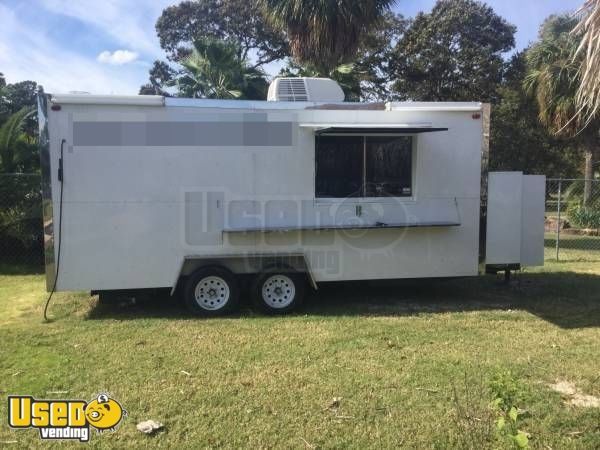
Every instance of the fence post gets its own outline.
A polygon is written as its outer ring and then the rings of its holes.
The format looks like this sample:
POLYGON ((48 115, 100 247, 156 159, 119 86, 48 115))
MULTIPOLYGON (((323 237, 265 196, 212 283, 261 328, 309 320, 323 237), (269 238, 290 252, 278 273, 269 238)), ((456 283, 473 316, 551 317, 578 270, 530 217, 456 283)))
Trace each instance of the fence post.
POLYGON ((556 260, 559 261, 560 239, 561 216, 561 208, 562 186, 562 179, 560 179, 558 183, 558 191, 557 212, 558 216, 557 220, 556 231, 556 260))

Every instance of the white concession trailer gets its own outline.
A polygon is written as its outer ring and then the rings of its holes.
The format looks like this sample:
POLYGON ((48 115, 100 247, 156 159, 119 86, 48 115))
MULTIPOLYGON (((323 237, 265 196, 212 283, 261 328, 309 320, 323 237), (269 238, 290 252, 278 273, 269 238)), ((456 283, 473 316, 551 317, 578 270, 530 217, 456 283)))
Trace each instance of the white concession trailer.
POLYGON ((333 281, 476 276, 484 271, 513 270, 528 265, 543 265, 544 177, 512 172, 487 173, 489 107, 480 103, 344 103, 340 88, 329 79, 275 79, 269 90, 269 101, 187 99, 146 96, 38 95, 44 206, 44 221, 47 285, 49 290, 88 290, 102 294, 160 288, 181 291, 187 305, 195 313, 213 315, 234 310, 240 295, 240 276, 253 278, 250 289, 254 303, 268 313, 283 313, 299 304, 306 285, 317 288, 319 283, 333 281))

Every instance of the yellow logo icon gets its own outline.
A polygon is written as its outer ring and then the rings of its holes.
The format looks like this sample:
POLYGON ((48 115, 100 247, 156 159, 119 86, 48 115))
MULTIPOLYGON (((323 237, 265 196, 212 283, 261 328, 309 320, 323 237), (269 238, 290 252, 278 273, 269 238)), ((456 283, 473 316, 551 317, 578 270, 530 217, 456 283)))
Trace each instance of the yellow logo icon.
POLYGON ((119 424, 126 412, 116 400, 109 398, 107 394, 102 394, 97 397, 98 398, 88 403, 85 409, 85 416, 91 426, 95 428, 100 432, 110 430, 114 431, 115 427, 119 424))
POLYGON ((105 394, 100 394, 94 400, 87 402, 80 400, 37 400, 30 396, 8 396, 8 412, 9 426, 14 429, 31 428, 39 429, 41 439, 50 440, 78 440, 82 442, 88 442, 90 438, 90 426, 96 429, 99 434, 108 430, 113 431, 128 413, 119 402, 105 394))

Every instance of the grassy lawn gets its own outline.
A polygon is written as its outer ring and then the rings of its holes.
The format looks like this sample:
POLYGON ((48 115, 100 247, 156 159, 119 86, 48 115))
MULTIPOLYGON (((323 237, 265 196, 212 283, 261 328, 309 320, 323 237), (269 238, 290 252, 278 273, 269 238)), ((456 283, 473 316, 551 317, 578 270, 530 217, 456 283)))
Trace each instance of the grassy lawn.
MULTIPOLYGON (((584 261, 595 262, 597 266, 600 262, 600 237, 596 236, 572 235, 574 234, 561 233, 560 238, 559 261, 573 262, 574 261, 584 261)), ((556 233, 545 233, 545 258, 549 259, 556 260, 556 233)))
POLYGON ((395 283, 375 286, 365 283, 326 286, 310 298, 299 314, 281 318, 261 317, 244 308, 237 317, 206 320, 191 318, 176 304, 160 298, 132 306, 101 306, 85 294, 59 294, 51 308, 52 323, 41 323, 45 295, 42 274, 0 275, 0 407, 0 447, 42 447, 36 430, 10 430, 6 423, 6 394, 29 394, 41 398, 69 397, 90 400, 94 394, 108 390, 130 413, 117 432, 91 437, 91 447, 142 447, 359 448, 511 448, 514 444, 507 431, 497 433, 493 425, 503 413, 489 405, 497 397, 522 409, 516 427, 529 435, 530 448, 600 448, 600 409, 573 406, 547 385, 560 380, 572 382, 582 393, 600 397, 600 264, 576 258, 573 262, 547 263, 546 268, 523 272, 510 287, 493 276, 475 279, 395 283), (135 430, 136 423, 147 418, 163 422, 165 430, 149 437, 135 430))

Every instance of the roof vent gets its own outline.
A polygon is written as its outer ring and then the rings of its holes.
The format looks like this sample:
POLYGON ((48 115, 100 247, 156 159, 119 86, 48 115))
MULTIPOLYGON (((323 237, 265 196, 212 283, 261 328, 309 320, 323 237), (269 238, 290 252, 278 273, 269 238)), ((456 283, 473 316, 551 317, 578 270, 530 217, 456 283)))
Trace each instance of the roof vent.
POLYGON ((269 87, 267 101, 317 102, 342 102, 344 99, 344 94, 338 83, 328 78, 313 78, 304 77, 300 78, 277 78, 272 81, 269 87))

